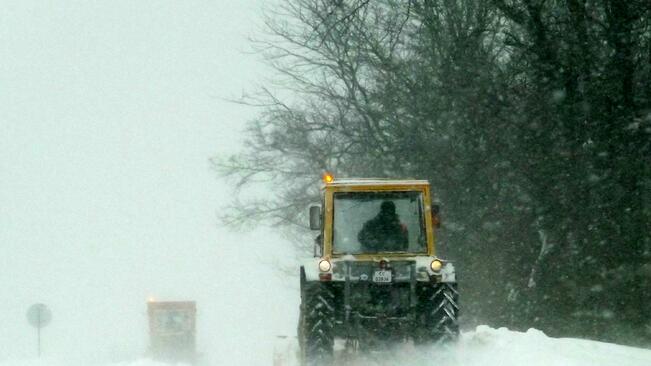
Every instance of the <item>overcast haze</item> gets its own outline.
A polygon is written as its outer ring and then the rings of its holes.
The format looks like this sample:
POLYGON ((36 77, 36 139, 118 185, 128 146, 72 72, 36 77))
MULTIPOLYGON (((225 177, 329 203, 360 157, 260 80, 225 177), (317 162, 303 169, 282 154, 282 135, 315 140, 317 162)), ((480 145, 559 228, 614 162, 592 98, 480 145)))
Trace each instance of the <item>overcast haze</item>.
MULTIPOLYGON (((282 58, 276 73, 265 68, 261 55, 252 54, 248 37, 260 38, 263 9, 279 1, 179 0, 46 1, 0 0, 0 366, 156 366, 144 357, 148 346, 147 299, 197 301, 197 349, 201 365, 265 365, 284 356, 290 366, 297 353, 298 279, 277 268, 298 268, 296 246, 262 223, 251 222, 239 232, 224 227, 217 217, 235 194, 227 181, 219 179, 208 160, 238 152, 243 146, 245 125, 260 111, 228 101, 256 91, 259 85, 282 89, 274 94, 295 102, 280 114, 277 105, 263 107, 260 122, 268 136, 244 153, 254 168, 277 161, 275 187, 241 192, 241 196, 275 194, 270 207, 283 207, 285 194, 298 195, 296 203, 311 200, 307 191, 297 189, 305 180, 295 167, 322 167, 326 145, 342 178, 348 169, 360 175, 429 178, 443 208, 443 240, 460 271, 462 337, 444 347, 406 342, 375 352, 335 352, 335 359, 351 357, 366 365, 471 365, 536 366, 651 365, 651 350, 596 341, 649 346, 648 205, 649 168, 643 164, 648 148, 649 67, 638 58, 649 51, 648 30, 649 9, 641 2, 588 2, 579 8, 555 2, 521 12, 527 2, 434 2, 435 8, 406 6, 406 2, 339 1, 333 6, 297 7, 276 19, 276 33, 297 32, 291 55, 282 58), (25 319, 28 306, 41 302, 50 308, 54 321, 43 330, 43 360, 36 360, 36 332, 25 319)), ((454 327, 452 290, 437 290, 430 299, 439 305, 417 306, 417 325, 454 327)), ((322 323, 325 312, 306 311, 303 325, 322 323)), ((269 57, 289 44, 272 40, 269 57)), ((318 303, 307 300, 304 309, 328 304, 322 295, 318 303)), ((372 312, 385 300, 370 298, 372 312)))
POLYGON ((207 160, 212 156, 237 151, 243 125, 256 111, 223 101, 252 89, 264 71, 257 56, 249 54, 246 37, 256 33, 261 11, 260 1, 20 1, 3 1, 0 18, 0 276, 0 360, 31 357, 35 354, 35 331, 26 324, 25 312, 30 303, 43 302, 52 309, 54 321, 44 331, 44 353, 49 357, 103 361, 142 356, 146 346, 145 302, 149 296, 169 300, 197 300, 199 312, 198 333, 199 351, 220 354, 215 361, 227 359, 252 360, 263 356, 232 348, 238 341, 263 341, 288 323, 269 314, 285 312, 272 289, 281 281, 266 268, 274 257, 254 255, 257 274, 246 276, 233 270, 246 256, 271 241, 284 248, 288 246, 270 232, 232 233, 220 226, 215 213, 229 200, 230 188, 211 171, 207 160), (266 310, 260 314, 248 314, 253 302, 264 299, 266 310), (267 275, 267 284, 253 280, 267 275))

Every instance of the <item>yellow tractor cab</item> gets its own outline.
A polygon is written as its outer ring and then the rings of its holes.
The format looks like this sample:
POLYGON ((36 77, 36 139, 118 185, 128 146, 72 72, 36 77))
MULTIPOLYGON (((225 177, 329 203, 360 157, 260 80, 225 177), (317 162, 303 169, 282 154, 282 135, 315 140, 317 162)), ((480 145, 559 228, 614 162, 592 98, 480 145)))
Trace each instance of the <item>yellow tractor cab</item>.
POLYGON ((436 230, 439 226, 438 205, 433 205, 429 182, 424 180, 339 179, 325 173, 321 187, 321 204, 310 207, 309 215, 310 229, 319 231, 315 243, 314 257, 300 267, 301 309, 298 332, 304 364, 316 360, 321 362, 331 356, 335 338, 342 338, 355 347, 375 347, 386 343, 411 339, 416 342, 437 342, 453 339, 458 333, 458 296, 454 266, 450 262, 436 256, 436 230))

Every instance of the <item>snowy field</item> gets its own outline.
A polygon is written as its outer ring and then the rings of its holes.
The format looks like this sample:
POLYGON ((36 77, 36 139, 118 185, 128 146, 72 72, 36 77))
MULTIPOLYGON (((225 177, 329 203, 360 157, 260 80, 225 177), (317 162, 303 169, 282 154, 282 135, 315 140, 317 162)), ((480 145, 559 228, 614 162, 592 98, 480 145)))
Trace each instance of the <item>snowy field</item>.
MULTIPOLYGON (((483 365, 506 366, 610 366, 614 365, 635 366, 651 366, 651 350, 624 346, 587 340, 564 338, 551 338, 532 328, 525 333, 512 331, 504 328, 496 329, 485 326, 480 326, 474 331, 464 333, 457 344, 444 349, 428 347, 418 348, 408 345, 402 346, 389 352, 383 352, 359 357, 336 363, 349 366, 366 365, 374 366, 403 365, 479 366, 483 365)), ((71 366, 67 363, 49 359, 41 360, 22 360, 1 362, 0 366, 71 366)), ((294 344, 280 342, 277 346, 278 354, 284 356, 284 360, 276 359, 281 365, 294 366, 298 364, 294 356, 296 350, 294 344)), ((164 364, 145 359, 135 361, 107 364, 113 366, 160 366, 164 364)), ((227 365, 245 365, 245 363, 232 359, 225 363, 216 363, 227 365)), ((271 357, 267 365, 274 364, 271 357)), ((214 365, 209 362, 205 365, 214 365)))

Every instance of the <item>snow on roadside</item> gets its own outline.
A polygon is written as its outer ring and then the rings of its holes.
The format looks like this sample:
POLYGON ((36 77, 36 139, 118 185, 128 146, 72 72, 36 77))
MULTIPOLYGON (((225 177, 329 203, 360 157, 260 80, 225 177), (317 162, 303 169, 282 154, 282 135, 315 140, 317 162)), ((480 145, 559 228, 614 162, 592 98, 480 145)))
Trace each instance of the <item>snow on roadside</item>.
POLYGON ((614 365, 641 366, 651 365, 651 350, 587 340, 567 338, 552 338, 547 336, 539 330, 530 329, 526 332, 519 332, 511 331, 505 328, 493 329, 486 326, 479 326, 475 331, 463 334, 461 340, 451 351, 456 359, 454 365, 512 365, 541 366, 552 365, 575 366, 610 366, 614 365))

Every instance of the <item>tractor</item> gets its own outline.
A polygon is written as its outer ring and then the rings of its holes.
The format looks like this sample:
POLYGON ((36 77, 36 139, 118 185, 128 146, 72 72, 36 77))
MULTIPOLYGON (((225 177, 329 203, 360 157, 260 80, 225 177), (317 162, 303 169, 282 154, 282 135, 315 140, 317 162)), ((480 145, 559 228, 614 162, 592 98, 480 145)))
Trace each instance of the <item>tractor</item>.
POLYGON ((416 344, 444 343, 456 339, 459 333, 458 318, 459 311, 457 283, 453 264, 435 255, 435 233, 439 225, 438 205, 432 202, 429 182, 424 180, 352 179, 336 179, 329 173, 324 175, 321 187, 321 204, 309 207, 309 223, 312 230, 319 231, 314 244, 314 258, 307 260, 300 268, 300 312, 297 332, 300 350, 300 361, 304 365, 332 363, 336 339, 348 350, 377 350, 398 342, 412 342, 416 344))

